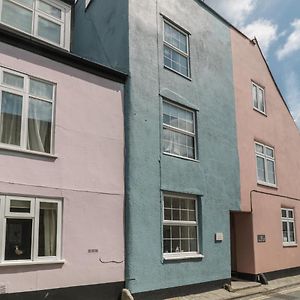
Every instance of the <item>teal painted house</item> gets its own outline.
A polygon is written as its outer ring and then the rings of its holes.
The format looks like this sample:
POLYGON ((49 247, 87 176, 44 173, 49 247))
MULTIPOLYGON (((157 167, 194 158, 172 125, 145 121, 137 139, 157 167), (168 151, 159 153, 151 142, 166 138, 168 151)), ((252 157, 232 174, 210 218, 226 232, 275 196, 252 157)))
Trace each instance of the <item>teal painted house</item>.
POLYGON ((76 4, 74 21, 75 27, 72 51, 89 59, 128 73, 125 101, 126 155, 126 286, 137 299, 161 299, 168 295, 177 295, 198 290, 209 285, 220 286, 231 277, 230 230, 230 211, 239 211, 239 169, 237 149, 230 35, 228 24, 209 9, 202 1, 160 0, 153 1, 145 0, 94 0, 85 8, 85 1, 81 0, 76 4))

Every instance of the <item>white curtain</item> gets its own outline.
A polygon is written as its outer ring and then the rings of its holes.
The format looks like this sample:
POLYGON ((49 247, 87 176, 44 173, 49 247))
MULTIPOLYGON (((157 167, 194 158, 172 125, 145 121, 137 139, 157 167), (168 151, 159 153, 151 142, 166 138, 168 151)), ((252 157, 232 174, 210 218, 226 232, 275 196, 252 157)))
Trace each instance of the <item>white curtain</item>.
POLYGON ((56 254, 56 225, 57 219, 56 210, 51 209, 53 210, 45 210, 44 219, 44 228, 45 256, 55 256, 56 254))
POLYGON ((41 152, 45 152, 50 153, 51 133, 52 106, 53 104, 37 100, 30 99, 29 105, 28 126, 28 146, 27 144, 28 149, 41 152))
POLYGON ((0 120, 0 139, 1 143, 17 145, 20 145, 21 119, 22 107, 22 97, 17 95, 12 94, 7 92, 2 92, 2 100, 0 120))

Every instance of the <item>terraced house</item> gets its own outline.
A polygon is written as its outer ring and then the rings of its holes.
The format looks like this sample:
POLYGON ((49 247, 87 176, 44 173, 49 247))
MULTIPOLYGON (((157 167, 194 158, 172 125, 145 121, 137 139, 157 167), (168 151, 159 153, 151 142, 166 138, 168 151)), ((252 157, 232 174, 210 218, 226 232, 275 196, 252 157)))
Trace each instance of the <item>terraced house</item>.
POLYGON ((73 51, 86 58, 129 73, 125 90, 126 170, 126 276, 125 286, 134 294, 134 299, 159 299, 169 295, 177 295, 200 290, 205 286, 219 287, 231 278, 230 253, 230 210, 239 211, 239 167, 236 134, 234 93, 232 67, 231 38, 228 24, 207 7, 202 1, 159 0, 155 1, 138 0, 104 1, 97 0, 89 2, 79 1, 75 8, 75 25, 73 51))
POLYGON ((72 1, 38 0, 0 0, 0 215, 0 287, 1 299, 98 299, 95 295, 102 294, 104 299, 117 299, 124 282, 124 243, 123 234, 124 172, 123 83, 125 79, 124 74, 98 64, 89 62, 70 52, 72 1), (118 262, 111 265, 110 261, 118 262))

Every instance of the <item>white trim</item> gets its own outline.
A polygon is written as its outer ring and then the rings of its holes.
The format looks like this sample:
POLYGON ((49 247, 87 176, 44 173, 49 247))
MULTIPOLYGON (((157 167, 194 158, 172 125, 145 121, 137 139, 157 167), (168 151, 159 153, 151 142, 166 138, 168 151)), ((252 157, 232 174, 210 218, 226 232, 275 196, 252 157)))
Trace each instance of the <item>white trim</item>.
MULTIPOLYGON (((163 246, 164 248, 164 236, 162 232, 162 254, 164 259, 182 259, 199 257, 205 257, 200 253, 199 236, 199 229, 198 202, 199 200, 197 196, 190 195, 178 193, 168 192, 163 192, 162 197, 163 197, 162 206, 162 230, 163 232, 165 226, 179 226, 196 227, 196 243, 197 251, 185 252, 176 252, 164 253, 163 246), (165 206, 165 198, 167 197, 175 198, 185 200, 190 200, 194 201, 195 209, 195 221, 170 220, 165 220, 164 216, 165 206)), ((179 236, 177 240, 182 240, 179 236)), ((172 237, 169 238, 172 240, 172 237)))
POLYGON ((21 118, 20 139, 20 145, 6 144, 0 142, 0 149, 4 149, 35 154, 40 154, 52 157, 54 141, 54 130, 55 114, 54 116, 55 106, 56 84, 47 80, 41 79, 22 73, 0 66, 0 76, 1 80, 0 85, 0 112, 1 114, 2 91, 14 94, 22 97, 22 114, 21 118), (50 146, 50 153, 46 152, 41 152, 27 149, 28 127, 28 115, 30 98, 46 102, 52 105, 51 127, 50 146), (42 97, 32 96, 30 93, 30 81, 33 80, 48 84, 52 86, 52 99, 46 99, 42 97), (18 89, 14 88, 2 83, 3 81, 3 72, 10 73, 19 76, 23 78, 23 90, 18 89))
POLYGON ((181 253, 164 253, 163 255, 163 259, 166 260, 176 260, 191 259, 195 259, 204 258, 204 255, 201 254, 196 252, 185 252, 181 253))
POLYGON ((55 264, 62 264, 66 263, 66 261, 62 259, 59 259, 55 260, 45 260, 35 261, 29 260, 11 261, 7 261, 0 263, 0 268, 2 267, 15 266, 19 266, 34 265, 38 265, 55 264))
POLYGON ((193 145, 194 157, 192 158, 189 157, 163 151, 163 133, 162 135, 161 140, 162 145, 161 146, 163 154, 185 159, 193 161, 199 161, 197 160, 198 154, 197 144, 196 123, 196 112, 193 110, 182 105, 175 103, 164 98, 162 98, 162 132, 165 129, 185 135, 191 137, 193 140, 193 145), (167 124, 165 124, 163 119, 164 111, 164 103, 182 110, 192 113, 193 121, 192 120, 193 128, 193 132, 189 131, 167 124))
MULTIPOLYGON (((185 31, 180 28, 170 21, 163 17, 163 45, 176 52, 187 59, 187 75, 184 74, 172 68, 165 65, 164 60, 164 54, 163 55, 163 63, 164 67, 175 72, 180 75, 188 79, 191 79, 190 55, 189 34, 185 31), (185 35, 186 39, 186 52, 185 52, 173 45, 166 41, 165 36, 165 24, 169 25, 170 27, 184 35, 185 35)), ((163 54, 164 52, 164 50, 163 49, 163 54)))
POLYGON ((269 186, 270 187, 277 188, 277 181, 276 170, 275 153, 275 149, 272 147, 261 143, 256 141, 254 141, 254 147, 256 163, 256 167, 257 183, 261 185, 269 186), (263 158, 264 164, 265 181, 259 179, 258 168, 257 161, 257 157, 263 158), (274 167, 274 183, 270 182, 268 177, 269 175, 267 165, 267 161, 271 161, 273 163, 274 167), (256 149, 256 145, 260 145, 263 149, 263 153, 257 151, 256 149), (272 150, 273 152, 273 156, 270 156, 266 154, 266 149, 272 150))
MULTIPOLYGON (((30 8, 12 0, 4 0, 13 3, 17 5, 22 8, 32 12, 32 24, 31 33, 26 32, 23 30, 15 27, 4 22, 1 19, 0 22, 1 23, 15 30, 22 32, 27 35, 33 36, 48 43, 65 49, 69 51, 70 49, 70 34, 71 12, 71 6, 67 4, 60 1, 54 0, 42 0, 46 3, 61 10, 61 19, 55 17, 48 14, 44 12, 38 8, 38 4, 41 0, 33 0, 33 6, 30 8), (38 18, 41 17, 47 20, 59 25, 61 27, 60 32, 60 43, 58 44, 48 39, 38 36, 38 18)), ((0 19, 2 14, 3 0, 0 0, 0 19)))
POLYGON ((24 265, 33 264, 65 263, 62 259, 62 199, 52 199, 46 198, 32 197, 8 196, 0 195, 0 231, 2 235, 1 239, 0 239, 2 246, 0 250, 0 266, 24 265), (6 221, 13 218, 14 219, 25 219, 32 220, 31 247, 31 258, 23 260, 5 260, 5 253, 6 231, 6 221), (53 203, 57 204, 57 222, 56 226, 57 230, 56 235, 56 256, 38 256, 39 223, 40 207, 40 203, 53 203), (30 213, 17 213, 9 211, 9 204, 12 199, 24 201, 30 201, 31 205, 31 209, 30 213))
POLYGON ((253 103, 253 109, 261 113, 266 116, 267 116, 266 109, 265 91, 265 89, 264 88, 253 81, 251 81, 252 85, 251 86, 252 99, 253 103), (256 93, 255 97, 257 101, 258 105, 259 106, 257 95, 257 91, 258 89, 262 91, 262 98, 264 109, 265 110, 261 110, 258 108, 260 107, 255 107, 254 103, 254 99, 253 98, 254 97, 253 92, 253 86, 257 87, 256 88, 256 93))

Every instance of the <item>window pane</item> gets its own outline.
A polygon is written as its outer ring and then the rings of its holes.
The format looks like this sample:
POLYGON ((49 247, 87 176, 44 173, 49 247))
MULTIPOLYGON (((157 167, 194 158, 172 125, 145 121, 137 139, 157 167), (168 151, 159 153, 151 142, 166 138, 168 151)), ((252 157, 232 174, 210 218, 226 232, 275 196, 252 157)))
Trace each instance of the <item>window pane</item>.
POLYGON ((42 1, 39 1, 39 9, 44 12, 56 18, 61 19, 61 10, 58 8, 42 1))
POLYGON ((50 100, 54 99, 53 98, 53 86, 52 84, 37 80, 33 79, 30 79, 30 93, 32 96, 44 98, 50 100))
POLYGON ((271 148, 267 148, 266 146, 266 155, 270 157, 274 157, 274 152, 271 148))
POLYGON ((189 227, 187 226, 182 226, 181 229, 181 239, 188 239, 189 235, 188 231, 189 229, 189 227))
POLYGON ((40 204, 39 225, 39 229, 38 252, 38 256, 56 256, 56 252, 57 230, 57 203, 50 203, 42 202, 40 204))
POLYGON ((294 230, 294 224, 293 222, 289 222, 289 232, 290 234, 289 239, 290 237, 289 241, 291 242, 294 242, 295 241, 294 230))
POLYGON ((293 218, 293 211, 291 210, 288 211, 288 216, 289 218, 293 218))
POLYGON ((252 92, 253 102, 253 106, 258 109, 258 104, 257 93, 257 89, 255 85, 253 83, 252 88, 252 92))
POLYGON ((257 89, 258 105, 258 109, 263 112, 265 111, 264 106, 263 94, 263 90, 259 88, 257 89))
POLYGON ((24 80, 23 77, 12 74, 4 71, 3 74, 3 83, 9 86, 15 87, 16 88, 23 89, 24 84, 24 80))
POLYGON ((38 34, 39 36, 48 40, 54 43, 59 45, 60 43, 61 25, 59 25, 55 23, 45 19, 41 17, 39 17, 38 20, 38 34))
POLYGON ((163 228, 163 237, 164 239, 168 239, 171 238, 171 226, 168 226, 164 225, 163 228))
POLYGON ((31 33, 32 31, 32 12, 18 5, 7 0, 3 0, 2 13, 1 18, 2 22, 6 23, 6 24, 26 32, 27 33, 31 33))
POLYGON ((21 126, 22 106, 22 102, 23 98, 21 96, 6 92, 2 92, 1 114, 0 119, 0 139, 1 143, 16 145, 20 145, 21 126))
POLYGON ((282 216, 282 217, 286 217, 287 215, 287 211, 283 209, 281 210, 282 216))
POLYGON ((164 46, 164 62, 165 66, 166 66, 186 76, 188 76, 188 58, 180 54, 174 50, 166 46, 164 46))
POLYGON ((265 176, 265 172, 264 159, 258 156, 257 157, 257 166, 258 178, 260 181, 264 181, 265 183, 266 179, 265 176))
POLYGON ((51 136, 52 114, 52 103, 51 103, 30 98, 29 102, 28 125, 28 138, 27 147, 31 150, 50 153, 51 143, 51 136))
POLYGON ((196 239, 192 239, 191 241, 190 239, 190 251, 192 252, 196 252, 197 250, 197 240, 196 239))
POLYGON ((282 222, 282 226, 283 240, 284 242, 288 242, 288 233, 287 222, 282 222))
POLYGON ((259 144, 255 144, 256 150, 256 152, 261 153, 263 154, 264 152, 264 150, 263 146, 259 144))
POLYGON ((31 202, 30 201, 16 200, 12 200, 14 199, 10 200, 10 212, 23 213, 30 213, 31 202))
POLYGON ((32 8, 33 4, 33 0, 14 0, 14 1, 19 3, 30 8, 32 8))
POLYGON ((169 240, 164 240, 163 245, 163 252, 166 253, 171 253, 171 241, 169 240))
POLYGON ((31 252, 32 230, 32 219, 6 219, 6 228, 5 251, 5 260, 16 260, 31 259, 31 252))
POLYGON ((275 184, 275 177, 274 162, 269 160, 267 160, 267 168, 268 182, 274 184, 275 184))
POLYGON ((165 41, 169 43, 175 47, 186 53, 187 53, 187 36, 181 32, 177 30, 173 27, 166 23, 164 23, 165 27, 165 35, 164 37, 165 41))

